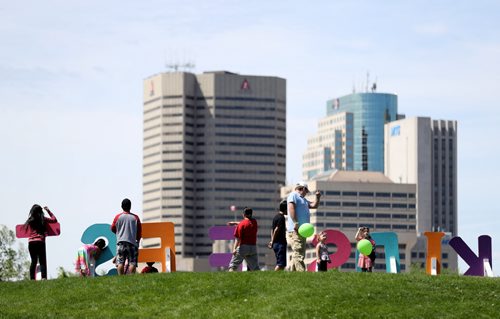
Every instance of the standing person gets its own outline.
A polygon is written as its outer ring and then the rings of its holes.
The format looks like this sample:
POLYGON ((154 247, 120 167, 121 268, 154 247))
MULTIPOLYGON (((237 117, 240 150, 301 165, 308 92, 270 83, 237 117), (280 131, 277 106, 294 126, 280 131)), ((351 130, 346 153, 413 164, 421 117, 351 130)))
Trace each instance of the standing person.
POLYGON ((96 261, 99 257, 100 253, 106 248, 106 243, 104 239, 100 238, 92 244, 88 244, 84 245, 78 249, 77 255, 75 263, 75 269, 76 273, 83 277, 95 277, 95 265, 96 261))
POLYGON ((30 231, 30 235, 28 239, 28 248, 31 260, 30 269, 30 279, 35 280, 36 265, 39 263, 42 276, 42 279, 47 279, 47 273, 46 248, 45 239, 47 232, 47 223, 56 223, 57 219, 46 205, 43 209, 40 205, 34 204, 30 211, 29 216, 24 225, 25 229, 30 231), (44 210, 48 213, 49 217, 45 217, 43 210, 44 210))
POLYGON ((308 201, 305 197, 309 192, 308 185, 304 182, 300 182, 296 184, 295 189, 287 198, 288 206, 287 233, 287 241, 292 249, 292 258, 290 268, 291 271, 305 271, 306 269, 304 261, 306 248, 306 238, 302 237, 298 232, 298 229, 302 224, 310 222, 310 208, 317 208, 319 205, 321 194, 318 189, 315 193, 315 201, 312 203, 308 201))
POLYGON ((116 215, 111 226, 111 231, 117 235, 117 246, 116 259, 118 274, 121 275, 125 274, 124 269, 125 261, 128 261, 129 269, 129 273, 135 273, 137 265, 139 242, 142 236, 142 225, 138 216, 130 212, 131 208, 131 201, 127 198, 123 200, 121 205, 123 212, 116 215))
POLYGON ((249 272, 250 271, 260 270, 258 262, 257 248, 256 244, 257 238, 257 232, 258 228, 257 221, 252 216, 254 211, 250 208, 244 208, 243 213, 243 219, 237 226, 234 233, 235 239, 232 258, 229 265, 229 271, 235 271, 244 259, 246 261, 249 272))
POLYGON ((316 246, 316 271, 319 272, 326 272, 327 270, 327 263, 331 263, 331 260, 330 260, 328 248, 326 242, 327 236, 326 232, 322 231, 317 235, 318 241, 318 242, 316 246))
POLYGON ((276 262, 275 271, 285 270, 286 264, 286 252, 287 248, 286 233, 285 215, 287 215, 287 203, 286 199, 280 202, 279 211, 275 216, 272 223, 271 236, 271 240, 268 245, 269 248, 274 250, 276 258, 276 262))
POLYGON ((358 255, 358 267, 361 268, 362 272, 372 272, 373 264, 374 266, 375 254, 375 242, 371 237, 368 227, 360 227, 357 232, 355 237, 356 241, 361 241, 359 240, 365 239, 369 240, 372 245, 372 252, 367 256, 360 253, 358 255))

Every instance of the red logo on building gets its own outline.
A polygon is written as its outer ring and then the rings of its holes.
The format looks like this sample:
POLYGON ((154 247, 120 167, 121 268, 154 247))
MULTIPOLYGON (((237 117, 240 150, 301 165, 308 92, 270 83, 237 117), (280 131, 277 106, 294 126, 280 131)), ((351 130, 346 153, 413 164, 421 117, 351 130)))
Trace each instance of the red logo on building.
POLYGON ((241 85, 241 90, 250 90, 250 86, 248 80, 246 79, 245 78, 241 85))

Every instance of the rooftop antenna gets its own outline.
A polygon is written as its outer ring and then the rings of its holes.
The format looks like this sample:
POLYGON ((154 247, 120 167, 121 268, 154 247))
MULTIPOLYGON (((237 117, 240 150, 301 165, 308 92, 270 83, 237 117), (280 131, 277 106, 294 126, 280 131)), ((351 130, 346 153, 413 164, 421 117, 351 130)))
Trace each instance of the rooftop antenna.
POLYGON ((181 70, 185 70, 187 71, 195 68, 195 64, 190 62, 185 62, 187 63, 166 63, 165 66, 168 69, 174 72, 176 72, 180 69, 181 70))
POLYGON ((370 80, 369 82, 369 71, 367 71, 367 76, 365 88, 365 92, 368 92, 368 88, 370 80))
POLYGON ((195 68, 195 64, 189 60, 185 58, 186 54, 185 53, 181 54, 176 54, 176 52, 171 52, 174 56, 170 58, 165 60, 165 67, 168 71, 172 72, 185 71, 189 71, 195 68))

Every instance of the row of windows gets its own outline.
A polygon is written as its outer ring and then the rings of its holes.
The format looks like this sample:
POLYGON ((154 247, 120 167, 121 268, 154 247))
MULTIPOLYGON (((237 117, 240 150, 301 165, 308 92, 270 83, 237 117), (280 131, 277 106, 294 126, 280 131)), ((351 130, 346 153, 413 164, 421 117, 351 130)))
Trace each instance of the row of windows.
POLYGON ((368 227, 372 229, 381 230, 415 230, 415 224, 385 224, 383 223, 377 224, 345 223, 316 223, 316 227, 323 228, 347 228, 356 229, 360 227, 368 227))
POLYGON ((320 212, 316 212, 316 216, 321 217, 334 217, 357 218, 375 218, 379 219, 383 218, 388 219, 388 218, 399 219, 415 219, 415 214, 395 214, 383 213, 351 212, 325 212, 327 213, 320 212))
MULTIPOLYGON (((426 253, 422 252, 416 253, 418 252, 412 252, 411 255, 412 258, 420 258, 425 259, 426 257, 426 253)), ((443 259, 447 259, 448 257, 448 253, 444 253, 443 251, 442 256, 443 259)))
POLYGON ((399 203, 383 203, 361 202, 349 202, 329 201, 324 201, 323 204, 328 207, 353 207, 374 208, 372 207, 379 208, 384 208, 405 209, 415 209, 417 205, 413 204, 399 203))
MULTIPOLYGON (((194 100, 198 101, 203 102, 207 100, 212 100, 215 98, 212 96, 202 96, 180 95, 164 95, 166 96, 157 97, 153 99, 144 102, 144 106, 151 103, 162 99, 166 100, 177 99, 185 99, 194 100)), ((229 101, 247 101, 260 102, 283 103, 287 101, 273 98, 268 98, 246 97, 230 97, 216 96, 215 99, 222 101, 226 100, 229 101)))
MULTIPOLYGON (((215 136, 225 137, 229 137, 250 138, 256 138, 271 139, 286 140, 286 137, 284 136, 275 135, 271 134, 259 134, 239 133, 227 133, 217 132, 216 131, 215 136)), ((198 133, 196 136, 201 137, 205 136, 205 133, 198 133)))
POLYGON ((384 192, 371 192, 343 191, 327 191, 326 190, 325 195, 339 196, 368 197, 394 198, 415 198, 415 194, 413 193, 402 193, 394 192, 396 193, 384 192))
MULTIPOLYGON (((284 123, 286 123, 286 119, 274 116, 259 116, 239 115, 241 114, 235 115, 225 115, 217 114, 216 117, 218 119, 235 119, 245 121, 257 120, 260 121, 271 121, 275 122, 276 121, 284 123)), ((204 116, 199 116, 198 119, 204 118, 204 116)))
MULTIPOLYGON (((285 145, 270 143, 272 144, 262 143, 250 143, 230 142, 216 142, 215 145, 224 146, 233 146, 252 147, 261 147, 280 148, 285 149, 285 145)), ((198 145, 204 145, 204 143, 198 143, 198 145)))
POLYGON ((241 124, 215 124, 215 127, 220 128, 234 128, 253 129, 268 129, 273 130, 277 127, 274 125, 259 125, 241 124))
MULTIPOLYGON (((225 155, 244 156, 249 156, 268 157, 275 157, 276 153, 255 152, 251 152, 231 151, 216 151, 215 154, 218 155, 225 155)), ((198 155, 202 155, 200 154, 198 153, 198 155)))
POLYGON ((228 160, 222 160, 208 161, 200 160, 195 162, 197 163, 195 164, 203 164, 207 163, 207 164, 211 163, 220 164, 224 164, 245 165, 249 165, 268 166, 273 166, 275 165, 280 166, 284 166, 284 164, 280 163, 273 162, 253 161, 248 161, 228 160))

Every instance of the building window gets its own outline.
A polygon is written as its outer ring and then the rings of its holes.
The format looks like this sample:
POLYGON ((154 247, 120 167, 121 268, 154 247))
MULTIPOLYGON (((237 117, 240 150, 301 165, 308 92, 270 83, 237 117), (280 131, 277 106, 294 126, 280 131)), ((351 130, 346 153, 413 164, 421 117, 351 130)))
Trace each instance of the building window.
POLYGON ((345 196, 357 196, 358 193, 356 192, 349 191, 346 191, 342 192, 342 195, 345 196))

